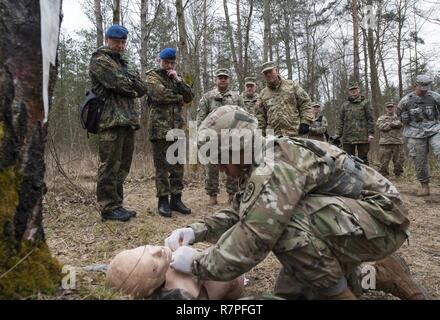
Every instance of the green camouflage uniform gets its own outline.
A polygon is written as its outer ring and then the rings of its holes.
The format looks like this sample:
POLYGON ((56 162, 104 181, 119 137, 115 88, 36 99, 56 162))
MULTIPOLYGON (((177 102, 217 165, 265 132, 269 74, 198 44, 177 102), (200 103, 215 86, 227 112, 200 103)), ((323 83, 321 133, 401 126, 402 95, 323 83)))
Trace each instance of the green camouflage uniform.
POLYGON ((403 171, 404 156, 403 149, 403 138, 401 130, 403 125, 395 113, 393 116, 383 115, 379 117, 376 124, 380 132, 380 138, 379 143, 380 147, 379 151, 380 155, 380 167, 379 172, 385 176, 389 175, 388 167, 392 158, 395 176, 401 175, 403 171))
MULTIPOLYGON (((221 92, 216 88, 204 94, 201 99, 197 111, 197 125, 198 127, 209 114, 221 106, 228 105, 236 105, 244 108, 244 104, 242 99, 238 93, 230 90, 223 92, 221 92)), ((206 173, 205 182, 205 188, 208 195, 213 196, 218 195, 219 191, 219 171, 217 165, 209 164, 205 166, 206 173)), ((227 176, 226 179, 226 190, 229 195, 234 195, 238 190, 238 179, 227 176)))
POLYGON ((355 162, 342 150, 325 142, 303 139, 276 138, 274 162, 264 162, 250 169, 251 175, 241 196, 241 203, 230 208, 221 210, 199 222, 189 225, 195 231, 195 242, 208 241, 217 244, 194 256, 192 272, 197 278, 224 281, 231 280, 247 272, 266 258, 271 250, 283 265, 283 274, 322 294, 339 283, 343 277, 362 262, 381 259, 398 249, 407 237, 409 222, 406 209, 398 192, 391 182, 369 167, 355 162))
POLYGON ((172 165, 167 162, 166 157, 167 148, 175 142, 173 141, 167 141, 166 136, 169 131, 173 129, 182 129, 184 125, 184 121, 182 113, 183 104, 191 102, 194 96, 192 89, 184 82, 179 82, 168 77, 166 70, 158 68, 147 72, 147 82, 149 89, 150 122, 149 137, 153 146, 153 152, 156 175, 156 185, 157 197, 168 196, 170 193, 176 195, 182 193, 183 189, 183 181, 184 169, 183 164, 177 163, 172 165))
POLYGON ((241 95, 244 105, 244 109, 248 112, 252 114, 255 114, 255 107, 258 100, 259 94, 255 93, 252 97, 248 97, 244 91, 241 95))
POLYGON ((134 145, 134 131, 139 129, 138 116, 135 110, 135 99, 145 94, 147 90, 146 85, 136 72, 128 70, 126 61, 107 47, 101 47, 92 55, 89 70, 93 91, 104 100, 104 106, 99 125, 99 156, 100 160, 97 183, 97 199, 103 213, 109 212, 123 205, 123 183, 130 170, 134 145))
POLYGON ((321 141, 327 141, 326 135, 325 134, 327 131, 328 127, 328 123, 326 117, 322 115, 319 115, 314 121, 310 127, 310 130, 308 134, 308 138, 321 141))
POLYGON ((339 111, 339 114, 336 134, 342 138, 343 149, 351 155, 356 155, 356 148, 357 150, 357 156, 368 165, 368 158, 369 146, 368 135, 374 135, 374 126, 373 111, 369 101, 362 96, 360 96, 352 101, 348 100, 344 102, 339 111))
POLYGON ((276 135, 288 136, 293 137, 298 136, 298 131, 300 123, 312 124, 314 117, 313 111, 311 105, 311 101, 308 95, 295 81, 280 79, 279 86, 266 86, 260 93, 255 110, 255 115, 259 122, 259 127, 264 131, 267 129, 272 129, 276 135))

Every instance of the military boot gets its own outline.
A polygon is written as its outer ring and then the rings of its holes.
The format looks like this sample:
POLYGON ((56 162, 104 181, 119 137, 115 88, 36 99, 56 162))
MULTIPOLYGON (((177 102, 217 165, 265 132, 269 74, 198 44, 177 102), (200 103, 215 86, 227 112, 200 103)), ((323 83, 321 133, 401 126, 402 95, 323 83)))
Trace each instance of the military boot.
POLYGON ((385 258, 374 263, 376 271, 376 289, 381 290, 403 300, 427 300, 429 297, 425 289, 416 283, 411 276, 409 268, 404 259, 396 254, 393 254, 385 258))
POLYGON ((177 194, 175 195, 171 195, 171 199, 170 206, 171 210, 173 210, 181 213, 186 215, 191 213, 191 209, 186 207, 184 203, 182 202, 181 198, 181 194, 177 194))
POLYGON ((158 210, 160 215, 167 218, 170 218, 172 215, 170 207, 169 202, 168 196, 160 196, 158 200, 158 210))
POLYGON ((217 195, 212 195, 214 196, 210 196, 209 203, 211 205, 216 205, 218 204, 217 199, 217 195))
POLYGON ((417 194, 417 196, 421 196, 419 197, 425 196, 429 196, 430 194, 430 190, 429 183, 421 183, 421 188, 420 190, 417 194))
POLYGON ((121 208, 117 208, 111 211, 101 213, 102 222, 103 221, 107 220, 124 221, 122 222, 128 221, 131 217, 131 215, 129 214, 121 208))
POLYGON ((136 217, 137 216, 137 212, 133 210, 122 207, 120 209, 128 213, 131 217, 132 218, 136 217))

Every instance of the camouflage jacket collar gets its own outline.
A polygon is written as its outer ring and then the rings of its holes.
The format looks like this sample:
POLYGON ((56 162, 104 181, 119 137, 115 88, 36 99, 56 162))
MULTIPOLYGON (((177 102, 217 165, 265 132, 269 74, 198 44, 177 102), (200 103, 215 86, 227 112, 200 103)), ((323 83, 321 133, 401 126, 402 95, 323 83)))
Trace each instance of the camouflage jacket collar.
POLYGON ((217 96, 221 96, 223 97, 228 96, 232 96, 232 93, 230 89, 228 87, 228 89, 224 91, 220 91, 217 87, 213 90, 215 90, 215 95, 217 96))
POLYGON ((347 99, 348 102, 353 103, 360 103, 365 100, 365 96, 361 95, 357 97, 358 98, 352 99, 349 97, 347 99))

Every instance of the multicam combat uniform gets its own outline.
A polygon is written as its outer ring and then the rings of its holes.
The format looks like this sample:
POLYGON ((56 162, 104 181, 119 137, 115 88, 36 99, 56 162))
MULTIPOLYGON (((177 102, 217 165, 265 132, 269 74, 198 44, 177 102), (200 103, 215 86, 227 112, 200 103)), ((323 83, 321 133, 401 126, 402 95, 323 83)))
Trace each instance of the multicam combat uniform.
POLYGON ((310 132, 309 130, 308 138, 321 141, 327 141, 327 139, 326 135, 328 127, 328 123, 326 117, 322 115, 319 115, 314 121, 310 127, 310 132))
POLYGON ((99 125, 99 155, 100 163, 98 171, 97 192, 97 200, 103 213, 109 212, 122 206, 123 198, 123 184, 130 170, 134 148, 134 131, 139 129, 138 116, 135 110, 135 98, 142 96, 146 93, 147 87, 136 72, 128 70, 127 63, 119 54, 115 53, 108 47, 101 47, 92 55, 89 70, 93 91, 105 102, 99 125))
POLYGON ((428 183, 431 178, 428 161, 428 155, 430 147, 437 160, 437 162, 440 168, 440 95, 432 91, 428 91, 425 95, 421 97, 416 95, 415 93, 411 93, 402 98, 398 105, 396 113, 404 125, 403 134, 407 139, 407 144, 409 152, 409 156, 413 158, 415 166, 417 179, 422 183, 428 183))
MULTIPOLYGON (((244 102, 238 93, 234 91, 228 90, 224 92, 221 92, 216 88, 204 94, 201 99, 197 111, 197 125, 198 127, 209 114, 221 106, 228 105, 237 105, 244 108, 244 102)), ((205 166, 206 170, 205 187, 208 196, 216 196, 219 192, 219 171, 217 165, 209 164, 205 166)), ((232 196, 238 191, 238 179, 227 176, 226 179, 226 189, 228 194, 232 196)))
POLYGON ((396 176, 400 176, 403 171, 404 154, 403 151, 403 139, 401 129, 403 125, 395 113, 393 116, 385 115, 379 117, 376 124, 380 132, 380 138, 379 142, 380 148, 379 152, 380 154, 380 163, 381 163, 379 171, 382 175, 387 176, 389 175, 388 167, 391 160, 393 160, 394 172, 396 176))
POLYGON ((307 93, 295 82, 291 80, 280 79, 280 83, 276 86, 268 85, 261 92, 255 110, 255 114, 259 123, 259 128, 263 130, 270 129, 274 130, 274 134, 293 137, 298 136, 298 132, 300 123, 311 124, 314 120, 314 115, 311 105, 311 101, 307 93))
POLYGON ((346 152, 352 155, 356 155, 356 148, 358 153, 357 155, 367 166, 369 162, 368 159, 369 146, 368 136, 374 134, 374 128, 373 111, 369 101, 362 96, 360 96, 353 100, 348 100, 343 103, 339 112, 339 119, 337 127, 337 135, 342 138, 343 148, 346 152))
POLYGON ((275 143, 275 161, 252 166, 250 170, 251 175, 241 197, 241 202, 232 208, 222 210, 202 221, 189 225, 195 231, 195 242, 208 241, 216 244, 193 258, 192 273, 198 278, 224 281, 233 279, 249 270, 265 259, 271 250, 283 265, 282 273, 324 295, 332 296, 327 288, 339 288, 344 282, 344 275, 362 262, 377 260, 387 256, 399 248, 406 238, 409 224, 406 210, 398 192, 391 182, 369 167, 356 162, 342 150, 327 143, 303 139, 276 138, 275 143))
POLYGON ((249 97, 243 92, 241 95, 242 101, 243 99, 244 106, 243 108, 248 112, 252 114, 255 114, 255 109, 259 96, 258 92, 257 94, 256 92, 253 96, 249 97))
POLYGON ((183 181, 184 169, 182 163, 177 163, 173 165, 169 164, 166 158, 166 154, 168 147, 175 141, 167 141, 166 138, 168 132, 173 129, 182 129, 184 125, 182 110, 183 105, 192 101, 194 94, 191 88, 184 82, 179 82, 168 77, 166 70, 160 68, 147 71, 147 83, 149 87, 150 124, 149 133, 149 137, 153 146, 153 152, 156 175, 156 185, 157 197, 182 194, 183 188, 183 181))

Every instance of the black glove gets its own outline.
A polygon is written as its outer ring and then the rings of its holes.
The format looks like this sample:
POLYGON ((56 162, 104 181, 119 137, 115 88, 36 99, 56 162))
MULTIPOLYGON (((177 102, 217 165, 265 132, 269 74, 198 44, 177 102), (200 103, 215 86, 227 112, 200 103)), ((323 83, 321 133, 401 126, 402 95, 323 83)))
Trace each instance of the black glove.
POLYGON ((330 137, 328 142, 331 144, 336 146, 340 148, 342 145, 340 138, 338 135, 334 135, 330 137))
POLYGON ((299 130, 299 134, 304 135, 302 134, 307 134, 310 130, 310 125, 305 123, 300 123, 299 130))

